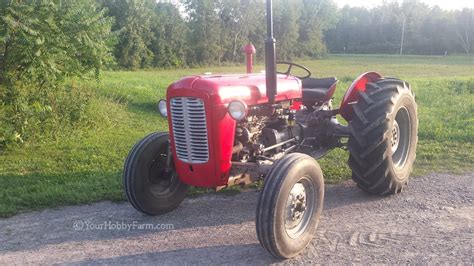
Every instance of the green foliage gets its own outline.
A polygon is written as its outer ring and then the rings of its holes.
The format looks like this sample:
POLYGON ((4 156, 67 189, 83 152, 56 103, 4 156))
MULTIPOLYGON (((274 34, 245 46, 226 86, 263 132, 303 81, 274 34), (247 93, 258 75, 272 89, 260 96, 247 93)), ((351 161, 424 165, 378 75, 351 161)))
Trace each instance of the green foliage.
POLYGON ((154 0, 104 0, 99 2, 108 9, 108 15, 115 18, 115 22, 112 28, 118 36, 118 41, 115 47, 115 56, 119 64, 126 69, 131 69, 142 68, 150 66, 153 60, 153 53, 150 47, 153 37, 153 33, 151 29, 153 20, 153 16, 154 0))
POLYGON ((0 147, 12 142, 20 143, 28 138, 44 136, 56 135, 59 130, 58 125, 63 124, 63 120, 69 119, 67 124, 73 124, 80 120, 81 113, 80 109, 87 104, 88 97, 62 86, 62 82, 68 77, 94 74, 97 78, 101 66, 111 60, 108 45, 108 37, 110 32, 111 22, 110 18, 105 17, 105 12, 98 7, 94 0, 74 1, 33 0, 25 1, 13 0, 0 6, 1 18, 0 24, 1 40, 0 45, 3 53, 0 78, 1 110, 0 124, 2 129, 0 133, 0 147), (64 109, 63 104, 71 104, 78 114, 71 115, 69 110, 64 109))
MULTIPOLYGON (((97 0, 108 9, 108 15, 116 19, 113 28, 118 41, 114 48, 117 61, 122 68, 132 69, 152 67, 163 68, 232 63, 241 62, 245 59, 241 49, 247 42, 252 42, 257 48, 257 59, 262 60, 264 55, 264 42, 266 33, 265 14, 265 4, 259 0, 189 0, 177 1, 179 4, 164 3, 148 0, 97 0)), ((275 35, 278 41, 278 58, 284 60, 296 57, 319 57, 327 52, 322 33, 336 24, 336 7, 333 0, 300 0, 296 1, 284 0, 275 0, 275 35)))
POLYGON ((311 58, 316 58, 326 54, 327 50, 324 41, 324 33, 328 30, 334 27, 338 19, 337 8, 335 4, 332 0, 303 0, 302 2, 301 17, 299 23, 299 28, 298 51, 296 51, 296 56, 301 57, 307 56, 311 58))
POLYGON ((187 27, 178 10, 174 5, 167 3, 157 3, 154 9, 154 14, 152 24, 153 39, 151 43, 151 49, 153 53, 153 60, 152 65, 155 67, 163 67, 167 68, 172 67, 180 67, 186 64, 187 27))
POLYGON ((216 12, 216 2, 212 0, 186 0, 184 3, 189 19, 189 43, 192 44, 188 52, 188 56, 191 63, 202 65, 207 65, 218 62, 219 57, 219 38, 221 29, 219 26, 219 18, 216 12))
POLYGON ((265 36, 264 10, 262 2, 257 0, 221 0, 216 2, 219 19, 220 34, 219 39, 219 51, 215 51, 219 53, 219 62, 242 62, 244 58, 241 48, 250 41, 256 46, 259 58, 263 58, 263 47, 265 36))
POLYGON ((453 91, 457 94, 474 94, 474 78, 467 80, 451 80, 448 84, 448 88, 453 91))
POLYGON ((284 61, 291 60, 295 55, 299 47, 298 46, 299 28, 298 22, 300 19, 301 5, 301 1, 297 0, 276 0, 274 4, 274 23, 275 37, 277 40, 277 58, 284 61))
MULTIPOLYGON (((388 2, 371 9, 346 6, 339 10, 333 0, 274 0, 274 18, 275 36, 277 40, 277 57, 281 60, 290 60, 294 58, 320 58, 327 53, 327 45, 332 53, 376 53, 395 54, 400 52, 402 31, 405 23, 403 51, 407 54, 422 54, 469 53, 474 47, 474 9, 467 9, 452 11, 443 10, 436 6, 430 7, 418 1, 388 2)), ((262 61, 264 53, 264 42, 266 31, 264 2, 259 0, 189 0, 175 1, 175 4, 157 2, 150 0, 99 0, 109 11, 109 15, 115 18, 114 28, 119 40, 115 48, 115 54, 120 66, 129 69, 152 67, 175 67, 243 62, 241 47, 248 42, 252 42, 257 48, 257 59, 262 61)))

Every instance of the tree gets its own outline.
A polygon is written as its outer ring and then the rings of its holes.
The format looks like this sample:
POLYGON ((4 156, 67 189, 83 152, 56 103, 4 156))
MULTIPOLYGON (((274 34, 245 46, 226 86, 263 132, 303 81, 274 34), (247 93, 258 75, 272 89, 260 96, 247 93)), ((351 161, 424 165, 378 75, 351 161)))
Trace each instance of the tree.
POLYGON ((189 43, 188 56, 188 61, 190 64, 207 65, 217 62, 220 57, 218 53, 220 49, 219 44, 219 37, 221 33, 219 25, 219 19, 216 10, 216 2, 209 0, 185 0, 184 4, 188 17, 189 32, 188 39, 189 43))
POLYGON ((326 36, 326 40, 331 52, 336 53, 367 53, 374 50, 367 47, 371 45, 374 45, 372 21, 371 13, 366 8, 344 6, 340 12, 340 19, 334 29, 329 30, 326 36))
POLYGON ((47 1, 31 0, 29 1, 13 1, 4 9, 2 19, 2 44, 3 55, 2 76, 10 79, 36 81, 43 83, 54 82, 61 80, 66 76, 84 74, 93 69, 98 70, 105 61, 109 59, 107 44, 110 30, 111 19, 105 17, 104 10, 99 9, 93 0, 85 0, 78 3, 71 1, 47 1))
POLYGON ((155 0, 100 0, 103 6, 108 9, 108 15, 114 18, 115 22, 112 28, 118 36, 118 41, 116 45, 114 53, 119 65, 127 69, 135 69, 150 66, 153 59, 153 53, 149 48, 153 39, 152 24, 153 11, 155 3, 155 0))
POLYGON ((470 53, 474 48, 474 9, 465 8, 460 11, 456 11, 454 14, 454 24, 457 42, 462 48, 465 53, 470 53))
POLYGON ((302 0, 301 17, 299 23, 299 40, 298 40, 300 48, 298 51, 297 56, 301 56, 318 57, 326 53, 326 46, 324 42, 324 33, 329 29, 333 28, 338 20, 337 7, 332 0, 302 0))
MULTIPOLYGON (((3 17, 5 16, 7 10, 8 4, 9 3, 5 1, 1 1, 3 2, 0 2, 0 85, 4 83, 5 82, 4 78, 6 71, 6 67, 4 59, 5 46, 7 29, 6 25, 3 21, 3 17)), ((3 97, 0 97, 0 105, 2 102, 3 97)))
POLYGON ((277 58, 280 60, 291 60, 297 53, 300 48, 298 44, 299 32, 298 21, 300 20, 300 16, 301 0, 278 0, 274 2, 274 27, 275 37, 277 40, 277 58))
POLYGON ((264 24, 264 11, 262 2, 257 0, 221 0, 217 2, 217 9, 220 25, 220 39, 219 41, 221 61, 234 62, 240 61, 243 57, 241 50, 241 47, 249 41, 256 42, 253 44, 261 48, 264 40, 264 32, 259 30, 261 29, 261 25, 264 24), (255 38, 255 33, 261 34, 260 38, 255 38))
POLYGON ((451 12, 447 12, 435 6, 427 15, 420 28, 418 37, 423 46, 419 48, 419 53, 426 54, 431 54, 442 55, 446 52, 453 52, 454 50, 452 46, 453 41, 456 37, 451 30, 453 24, 453 20, 451 12), (438 34, 441 32, 442 34, 438 34))
POLYGON ((422 51, 426 50, 426 40, 420 36, 420 33, 423 23, 426 19, 429 13, 430 9, 426 4, 422 3, 418 0, 405 0, 401 6, 401 14, 400 25, 404 24, 403 23, 403 19, 405 19, 405 23, 404 46, 403 50, 410 54, 422 54, 422 51))
POLYGON ((455 11, 449 11, 443 10, 436 6, 430 7, 418 0, 405 0, 401 5, 396 2, 385 2, 381 5, 370 9, 346 6, 339 11, 339 20, 335 28, 327 31, 324 37, 332 53, 374 53, 395 54, 399 51, 403 36, 404 41, 403 48, 404 54, 424 54, 443 55, 447 52, 463 52, 468 53, 472 51, 473 47, 474 28, 473 9, 467 9, 455 11))
POLYGON ((186 49, 188 49, 186 35, 187 37, 187 27, 178 9, 175 5, 168 3, 157 3, 154 9, 154 15, 152 21, 152 27, 153 37, 150 48, 153 53, 153 67, 179 67, 186 64, 186 49))
POLYGON ((401 8, 397 2, 390 2, 374 8, 370 13, 372 19, 370 29, 365 29, 371 32, 371 43, 367 45, 368 53, 375 53, 395 54, 399 52, 401 41, 401 36, 403 33, 404 18, 401 11, 401 8))

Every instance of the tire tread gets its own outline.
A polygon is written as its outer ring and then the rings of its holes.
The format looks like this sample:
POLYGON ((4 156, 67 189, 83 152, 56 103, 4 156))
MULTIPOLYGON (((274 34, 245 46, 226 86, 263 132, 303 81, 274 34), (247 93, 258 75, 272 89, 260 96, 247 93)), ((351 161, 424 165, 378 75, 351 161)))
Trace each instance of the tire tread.
POLYGON ((387 126, 398 96, 408 90, 409 94, 414 97, 412 90, 407 82, 394 78, 378 79, 373 83, 368 83, 366 87, 366 92, 361 92, 359 102, 354 105, 354 118, 349 123, 349 127, 351 131, 351 136, 348 142, 348 149, 350 153, 348 163, 352 171, 352 178, 361 189, 369 193, 384 196, 394 194, 401 192, 405 184, 398 184, 391 175, 387 168, 389 156, 387 145, 390 135, 387 126))

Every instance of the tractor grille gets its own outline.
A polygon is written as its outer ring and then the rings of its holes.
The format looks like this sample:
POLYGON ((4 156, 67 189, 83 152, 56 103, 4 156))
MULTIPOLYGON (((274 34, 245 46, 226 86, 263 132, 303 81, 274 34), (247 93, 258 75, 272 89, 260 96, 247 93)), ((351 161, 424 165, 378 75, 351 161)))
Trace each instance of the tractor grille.
POLYGON ((190 163, 206 163, 209 159, 209 154, 206 118, 205 106, 203 100, 197 98, 187 97, 177 97, 171 99, 170 104, 172 127, 177 156, 181 160, 190 163))

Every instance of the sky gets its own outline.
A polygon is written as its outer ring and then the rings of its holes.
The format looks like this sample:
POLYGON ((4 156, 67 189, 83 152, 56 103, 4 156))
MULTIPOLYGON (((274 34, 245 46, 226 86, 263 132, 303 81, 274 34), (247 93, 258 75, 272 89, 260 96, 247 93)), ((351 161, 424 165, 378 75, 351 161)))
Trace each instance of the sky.
MULTIPOLYGON (((421 0, 421 2, 425 3, 431 6, 437 5, 444 9, 452 10, 455 9, 461 9, 465 7, 474 8, 474 0, 421 0)), ((342 7, 347 4, 351 6, 373 7, 381 4, 384 0, 335 0, 339 7, 342 7)), ((402 2, 404 0, 398 0, 398 2, 402 2)), ((391 2, 395 0, 387 0, 391 2)))

